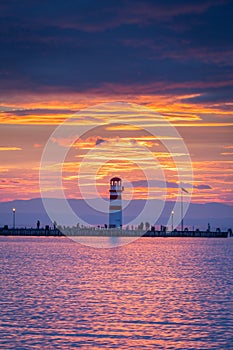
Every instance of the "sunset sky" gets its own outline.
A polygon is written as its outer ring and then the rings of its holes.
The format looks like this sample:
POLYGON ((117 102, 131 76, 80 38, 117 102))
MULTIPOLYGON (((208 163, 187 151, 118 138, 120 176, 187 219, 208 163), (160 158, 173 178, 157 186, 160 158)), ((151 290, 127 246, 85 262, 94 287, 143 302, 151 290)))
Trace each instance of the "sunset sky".
MULTIPOLYGON (((194 186, 192 201, 201 203, 212 202, 233 203, 233 40, 233 3, 227 0, 162 1, 112 0, 69 0, 45 1, 27 0, 17 1, 12 0, 0 2, 1 49, 0 60, 0 143, 1 201, 36 198, 40 197, 39 180, 40 161, 45 144, 58 125, 84 108, 93 108, 100 103, 110 103, 120 101, 149 108, 150 113, 157 113, 177 129, 188 149, 192 161, 194 186)), ((160 164, 164 172, 168 199, 175 199, 178 181, 171 156, 160 140, 133 126, 137 121, 131 118, 132 127, 126 128, 123 124, 102 127, 86 134, 74 143, 67 155, 63 169, 64 190, 68 198, 81 198, 77 184, 81 157, 96 147, 104 152, 115 149, 112 142, 117 140, 127 154, 129 147, 147 147, 160 164)), ((108 196, 108 182, 111 176, 118 175, 135 186, 134 198, 143 198, 146 191, 145 178, 138 166, 132 162, 123 161, 122 157, 112 167, 111 162, 101 165, 98 174, 100 196, 108 196)), ((96 113, 90 114, 85 118, 82 113, 75 116, 79 125, 96 125, 99 121, 96 113)), ((159 177, 150 179, 153 183, 154 195, 160 198, 162 185, 159 177)), ((66 148, 70 146, 67 140, 54 140, 66 148)), ((112 119, 105 116, 105 122, 113 123, 112 119)), ((188 189, 190 184, 183 179, 184 184, 188 189)), ((54 194, 52 189, 48 196, 54 194)))

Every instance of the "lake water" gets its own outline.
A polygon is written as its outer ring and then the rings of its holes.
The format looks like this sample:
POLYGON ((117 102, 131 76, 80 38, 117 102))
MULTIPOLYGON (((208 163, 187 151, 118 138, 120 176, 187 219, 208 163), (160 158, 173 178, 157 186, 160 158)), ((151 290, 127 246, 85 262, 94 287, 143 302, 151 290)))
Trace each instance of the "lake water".
POLYGON ((123 349, 217 349, 233 349, 233 239, 163 238, 141 238, 130 244, 112 249, 97 249, 84 246, 65 238, 0 237, 1 270, 0 349, 8 349, 123 349))

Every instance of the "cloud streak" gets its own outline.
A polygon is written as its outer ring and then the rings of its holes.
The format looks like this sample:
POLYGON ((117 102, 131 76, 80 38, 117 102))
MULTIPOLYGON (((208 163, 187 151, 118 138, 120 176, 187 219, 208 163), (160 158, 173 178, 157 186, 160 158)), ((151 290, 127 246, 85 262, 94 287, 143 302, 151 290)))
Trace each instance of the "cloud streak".
POLYGON ((3 152, 8 151, 20 151, 23 149, 19 147, 2 146, 0 146, 0 152, 5 151, 3 152))
POLYGON ((142 187, 146 188, 149 186, 159 188, 171 188, 175 189, 182 188, 192 188, 200 190, 207 190, 211 189, 211 186, 205 184, 193 185, 189 183, 184 183, 178 184, 180 183, 166 181, 154 180, 136 180, 138 181, 133 181, 132 184, 135 187, 142 187))

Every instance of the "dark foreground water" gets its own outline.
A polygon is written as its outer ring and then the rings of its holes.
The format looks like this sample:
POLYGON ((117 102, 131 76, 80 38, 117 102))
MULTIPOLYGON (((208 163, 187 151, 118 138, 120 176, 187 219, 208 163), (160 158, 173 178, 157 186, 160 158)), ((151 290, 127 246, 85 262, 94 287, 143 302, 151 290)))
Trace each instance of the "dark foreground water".
POLYGON ((131 244, 113 249, 93 249, 73 242, 66 238, 48 238, 13 237, 0 239, 1 271, 0 314, 0 349, 151 349, 233 349, 233 239, 151 238, 142 238, 131 244))

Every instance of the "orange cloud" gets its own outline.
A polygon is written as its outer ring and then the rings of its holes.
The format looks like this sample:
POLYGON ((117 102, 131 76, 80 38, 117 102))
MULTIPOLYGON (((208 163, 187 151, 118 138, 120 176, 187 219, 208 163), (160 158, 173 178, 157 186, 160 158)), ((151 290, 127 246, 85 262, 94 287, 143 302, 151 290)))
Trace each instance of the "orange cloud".
MULTIPOLYGON (((97 94, 89 93, 84 94, 34 95, 20 95, 4 96, 1 104, 0 123, 6 125, 9 130, 14 130, 15 126, 27 125, 29 134, 16 132, 13 136, 17 147, 5 146, 0 147, 3 159, 2 164, 7 165, 0 169, 4 181, 9 177, 21 183, 1 183, 4 188, 4 194, 1 200, 39 196, 38 179, 37 173, 39 168, 40 154, 46 141, 46 137, 42 140, 42 134, 49 136, 54 128, 68 117, 71 116, 64 111, 68 109, 76 111, 97 103, 117 100, 128 101, 145 105, 153 112, 158 112, 174 126, 178 127, 188 146, 193 160, 194 179, 195 183, 208 183, 213 189, 200 192, 194 190, 193 201, 223 201, 232 202, 233 197, 228 188, 233 183, 230 177, 232 173, 232 147, 231 132, 233 111, 229 110, 231 103, 222 103, 212 104, 203 102, 198 104, 185 101, 199 96, 201 94, 187 95, 183 94, 177 95, 151 95, 144 90, 140 95, 136 92, 130 95, 125 94, 127 88, 123 88, 120 95, 118 86, 118 91, 108 95, 99 89, 97 94), (18 111, 22 109, 40 109, 40 114, 31 113, 22 116, 18 111), (22 156, 16 158, 13 153, 12 159, 6 154, 4 159, 4 151, 23 151, 16 154, 22 156), (56 109, 60 111, 53 114, 48 113, 48 109, 56 109), (45 129, 38 138, 39 125, 45 129), (23 167, 24 171, 15 168, 16 162, 23 167), (11 112, 4 110, 5 106, 9 106, 11 112), (205 128, 201 138, 196 138, 205 128), (217 135, 223 136, 216 141, 217 135), (51 124, 51 129, 46 126, 51 124)), ((98 138, 102 138, 107 141, 111 139, 109 133, 127 143, 133 140, 139 145, 148 147, 159 161, 169 181, 177 181, 176 174, 176 168, 169 154, 161 147, 161 143, 153 137, 142 133, 137 127, 138 119, 132 116, 131 121, 134 126, 122 125, 112 125, 106 126, 106 134, 100 135, 90 135, 75 142, 63 167, 64 183, 67 193, 72 196, 72 188, 76 189, 79 166, 83 156, 95 147, 98 138)), ((109 168, 102 169, 98 174, 98 180, 103 187, 102 196, 106 188, 103 183, 108 183, 108 178, 111 174, 113 167, 115 172, 121 171, 123 175, 130 171, 131 173, 135 172, 135 178, 138 177, 136 166, 121 163, 117 166, 115 162, 109 162, 109 168)), ((108 115, 101 115, 97 109, 92 119, 87 115, 83 122, 91 126, 93 122, 108 123, 108 115)), ((62 146, 70 147, 70 140, 53 140, 62 146)), ((176 193, 175 189, 168 189, 168 198, 175 198, 176 193)), ((155 118, 161 127, 159 114, 155 118)), ((182 159, 182 155, 174 151, 174 154, 182 159)), ((169 137, 160 135, 160 139, 169 139, 169 137)), ((137 196, 140 197, 140 190, 137 190, 137 196)), ((79 192, 75 192, 75 196, 79 196, 79 192)), ((149 121, 144 125, 150 125, 149 121)), ((174 138, 170 137, 171 143, 174 138)), ((124 115, 121 120, 124 122, 124 115)), ((81 112, 85 116, 85 111, 81 112)))
POLYGON ((0 146, 0 151, 19 151, 23 149, 19 147, 17 147, 3 146, 0 146))

